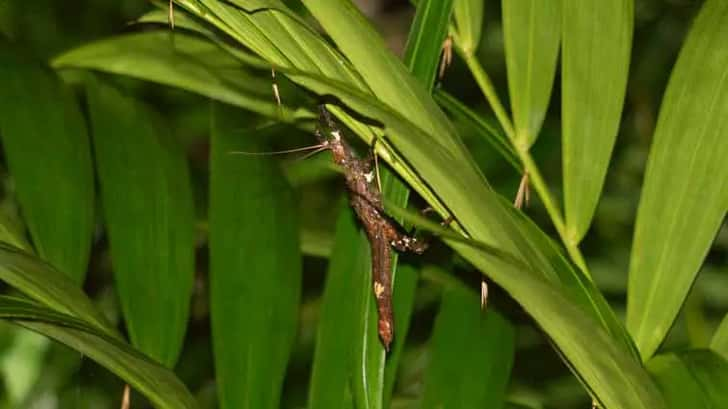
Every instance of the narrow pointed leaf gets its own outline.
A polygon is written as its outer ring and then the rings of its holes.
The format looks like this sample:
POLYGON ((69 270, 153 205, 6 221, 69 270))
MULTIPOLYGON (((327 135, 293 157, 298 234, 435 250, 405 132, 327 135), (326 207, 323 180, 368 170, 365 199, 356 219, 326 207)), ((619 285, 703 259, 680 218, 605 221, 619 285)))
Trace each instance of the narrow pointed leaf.
POLYGON ((7 320, 53 339, 78 351, 111 371, 144 395, 160 409, 194 409, 198 407, 194 399, 183 383, 178 380, 172 372, 140 353, 124 342, 105 334, 82 320, 38 306, 25 300, 2 296, 0 300, 0 319, 7 320))
POLYGON ((76 317, 109 335, 118 336, 116 331, 93 305, 92 301, 87 297, 71 277, 23 250, 7 244, 0 242, 0 280, 38 302, 56 311, 76 317))
POLYGON ((212 42, 179 32, 154 31, 124 35, 88 43, 54 58, 53 66, 57 68, 78 68, 95 70, 142 79, 187 90, 264 115, 275 116, 284 121, 293 121, 294 112, 284 107, 277 107, 274 102, 270 86, 243 69, 239 61, 212 42))
POLYGON ((25 221, 38 254, 79 283, 85 278, 90 251, 94 218, 94 180, 87 129, 77 101, 71 92, 52 71, 19 54, 14 48, 0 39, 0 134, 10 172, 14 179, 17 196, 25 221))
POLYGON ((432 84, 438 71, 442 46, 446 36, 455 0, 422 0, 418 4, 414 20, 411 26, 405 50, 404 62, 412 75, 426 85, 432 84))
POLYGON ((149 355, 170 367, 176 362, 185 332, 194 271, 194 220, 191 188, 185 154, 174 142, 170 133, 146 106, 123 94, 112 86, 89 76, 87 87, 88 99, 105 222, 108 230, 114 275, 126 323, 132 343, 149 355))
POLYGON ((637 216, 630 266, 628 293, 627 326, 633 336, 643 358, 648 359, 663 341, 683 303, 728 209, 728 143, 728 19, 728 2, 711 0, 705 3, 688 36, 672 73, 662 104, 647 165, 645 179, 637 216))
POLYGON ((212 111, 211 181, 210 188, 210 290, 213 345, 220 408, 279 408, 282 388, 290 352, 296 333, 296 324, 301 288, 302 259, 299 244, 296 202, 292 192, 273 158, 230 154, 235 151, 265 151, 267 145, 260 141, 271 138, 270 132, 281 129, 255 130, 239 119, 241 111, 215 104, 212 111))
POLYGON ((455 25, 454 34, 457 38, 457 42, 466 54, 473 54, 477 51, 481 38, 485 1, 481 0, 455 0, 454 5, 453 16, 455 25))
POLYGON ((394 326, 394 330, 397 335, 392 344, 391 349, 387 356, 384 369, 384 384, 383 388, 384 402, 384 408, 390 407, 392 395, 398 376, 398 371, 401 358, 410 326, 415 302, 415 295, 417 288, 419 276, 419 272, 414 266, 404 263, 400 263, 397 267, 394 284, 393 305, 393 311, 395 319, 394 326))
POLYGON ((562 2, 563 10, 562 63, 562 125, 565 216, 568 239, 576 244, 581 240, 589 227, 601 192, 619 126, 626 88, 629 66, 632 39, 634 7, 633 0, 620 0, 609 2, 598 0, 566 0, 562 2))
POLYGON ((370 288, 369 276, 360 272, 367 271, 370 265, 368 243, 359 230, 353 213, 347 202, 343 204, 337 220, 334 243, 327 273, 321 304, 319 325, 317 333, 313 365, 309 390, 308 407, 326 409, 341 409, 354 408, 353 393, 350 386, 351 373, 354 369, 354 338, 357 334, 357 320, 364 315, 364 300, 362 296, 369 298, 370 294, 361 290, 370 288))
POLYGON ((478 296, 466 289, 453 288, 445 290, 430 342, 430 360, 425 374, 423 404, 424 409, 449 408, 500 408, 504 406, 506 388, 509 382, 514 355, 515 332, 510 323, 492 309, 481 313, 478 296))
POLYGON ((553 86, 561 33, 561 1, 525 0, 503 0, 502 5, 504 41, 509 90, 515 131, 515 143, 522 149, 528 149, 535 141, 541 128, 548 106, 553 86))
MULTIPOLYGON (((363 234, 358 239, 364 242, 354 246, 365 253, 356 258, 369 260, 367 265, 356 274, 367 279, 357 290, 363 305, 362 315, 353 317, 359 323, 353 345, 354 349, 354 371, 352 375, 353 391, 356 407, 376 409, 383 408, 385 400, 385 367, 387 363, 387 355, 377 330, 378 313, 372 286, 371 258, 368 240, 363 234)), ((418 277, 414 274, 407 274, 401 277, 398 272, 398 257, 393 250, 392 276, 393 304, 400 310, 413 308, 411 293, 418 277), (399 293, 400 285, 404 290, 399 293)), ((406 185, 388 170, 381 168, 383 197, 405 207, 410 192, 406 185)), ((408 319, 409 313, 405 316, 399 317, 395 316, 395 332, 398 328, 403 332, 396 332, 392 347, 401 349, 409 326, 407 321, 398 324, 399 319, 408 319)), ((396 369, 398 361, 394 360, 392 370, 396 369)))
POLYGON ((709 350, 691 350, 683 352, 665 354, 656 356, 647 363, 647 367, 664 393, 669 409, 681 409, 685 408, 698 409, 721 409, 728 408, 728 362, 722 357, 709 350))

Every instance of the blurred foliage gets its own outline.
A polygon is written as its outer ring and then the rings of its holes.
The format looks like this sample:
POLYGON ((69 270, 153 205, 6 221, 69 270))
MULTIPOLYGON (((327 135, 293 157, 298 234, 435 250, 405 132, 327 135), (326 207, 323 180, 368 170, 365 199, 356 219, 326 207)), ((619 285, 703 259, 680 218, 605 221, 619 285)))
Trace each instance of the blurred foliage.
MULTIPOLYGON (((593 222, 581 246, 596 284, 619 315, 624 315, 630 247, 649 147, 666 83, 689 26, 703 2, 699 0, 640 0, 635 3, 633 46, 624 110, 616 144, 593 222)), ((185 150, 189 161, 196 215, 196 265, 188 329, 175 372, 198 399, 202 409, 217 407, 211 332, 207 234, 210 105, 205 98, 182 91, 126 78, 103 76, 105 80, 159 112, 185 150)), ((282 408, 299 408, 306 405, 326 268, 325 257, 331 253, 341 194, 339 177, 325 158, 317 157, 300 162, 286 158, 281 160, 288 179, 294 186, 304 261, 297 332, 283 383, 282 408)), ((0 395, 0 408, 118 408, 123 382, 83 355, 2 323, 0 327, 0 374, 4 382, 0 395)), ((144 0, 79 0, 72 3, 47 0, 0 0, 0 33, 41 61, 84 43, 124 32, 145 30, 128 24, 154 7, 144 0)), ((513 407, 574 409, 588 407, 590 399, 531 318, 498 286, 491 284, 488 306, 507 318, 515 329, 515 355, 507 399, 513 407)), ((454 276, 423 272, 415 297, 410 328, 400 362, 391 408, 418 408, 415 397, 422 395, 429 381, 425 371, 432 360, 441 365, 447 364, 428 341, 435 327, 443 280, 454 280, 477 292, 480 274, 445 247, 436 244, 420 263, 446 264, 454 276)), ((728 310, 728 229, 724 222, 686 304, 662 348, 668 350, 708 346, 711 335, 728 310)), ((117 326, 122 304, 115 293, 108 236, 98 228, 94 240, 85 291, 117 326)), ((507 197, 514 197, 521 177, 468 123, 455 117, 455 124, 476 161, 497 192, 507 197)), ((555 85, 540 136, 531 151, 550 187, 561 196, 560 87, 555 85)), ((508 96, 500 2, 487 0, 478 58, 482 61, 501 97, 508 96)), ((371 19, 401 48, 413 10, 406 0, 370 3, 371 19)), ((475 85, 465 64, 458 57, 439 86, 477 112, 491 112, 475 85)), ((3 159, 0 211, 12 223, 23 226, 15 199, 15 186, 3 159)), ((313 144, 311 134, 290 126, 262 145, 269 151, 313 144)), ((542 204, 535 196, 526 213, 544 230, 558 237, 542 204)), ((297 89, 279 75, 282 98, 296 98, 297 89)), ((252 116, 239 110, 239 122, 260 126, 252 116)), ((134 393, 132 408, 144 408, 145 400, 134 393)), ((63 73, 70 83, 80 83, 75 72, 63 73)), ((257 77, 267 85, 270 77, 257 77)), ((423 202, 414 198, 415 207, 423 202)))

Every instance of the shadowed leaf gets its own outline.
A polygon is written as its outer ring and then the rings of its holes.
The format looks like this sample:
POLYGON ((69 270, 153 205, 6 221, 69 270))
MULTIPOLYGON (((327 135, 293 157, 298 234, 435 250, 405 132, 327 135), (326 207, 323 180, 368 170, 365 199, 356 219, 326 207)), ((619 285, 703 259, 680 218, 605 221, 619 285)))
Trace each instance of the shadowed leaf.
POLYGON ((296 333, 296 324, 301 288, 302 259, 299 248, 298 227, 294 195, 274 160, 270 157, 234 155, 234 151, 265 151, 267 145, 260 140, 271 138, 271 132, 279 129, 256 130, 239 119, 240 111, 221 105, 214 105, 212 111, 212 128, 210 202, 210 288, 212 332, 220 408, 278 408, 289 356, 296 333))
POLYGON ((185 333, 194 272, 194 220, 191 188, 185 154, 173 141, 170 132, 148 108, 108 84, 89 76, 87 91, 105 222, 108 230, 115 281, 131 341, 144 352, 170 367, 176 362, 185 333))

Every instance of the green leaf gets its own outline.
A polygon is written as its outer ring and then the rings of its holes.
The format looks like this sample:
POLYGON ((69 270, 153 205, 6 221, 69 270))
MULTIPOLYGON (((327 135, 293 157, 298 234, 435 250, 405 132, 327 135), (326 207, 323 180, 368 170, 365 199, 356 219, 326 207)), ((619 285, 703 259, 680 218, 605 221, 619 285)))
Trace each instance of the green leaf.
POLYGON ((223 32, 247 47, 269 62, 272 67, 291 68, 296 67, 347 81, 359 89, 366 89, 365 85, 346 60, 332 47, 325 42, 317 32, 306 25, 304 21, 293 13, 280 0, 234 1, 227 3, 215 0, 176 0, 181 6, 198 17, 211 23, 223 32))
POLYGON ((110 370, 147 397, 158 409, 196 409, 198 406, 186 388, 171 371, 161 366, 118 339, 110 337, 82 320, 38 306, 25 300, 0 295, 0 318, 5 319, 58 341, 80 352, 110 370))
POLYGON ((404 61, 411 74, 423 84, 428 85, 433 84, 438 70, 442 45, 447 34, 450 18, 455 0, 424 0, 419 2, 414 20, 411 26, 406 45, 404 61))
POLYGON ((359 230, 352 211, 346 202, 339 213, 336 226, 334 246, 328 269, 321 303, 319 323, 309 390, 308 407, 326 409, 341 409, 354 408, 353 395, 350 386, 350 377, 353 370, 354 350, 351 337, 356 331, 359 317, 364 316, 364 298, 370 299, 370 275, 361 273, 369 270, 370 262, 367 241, 359 230))
POLYGON ((456 0, 453 12, 454 24, 453 35, 457 44, 461 47, 466 54, 475 54, 478 48, 480 42, 482 29, 484 8, 485 0, 456 0))
POLYGON ((525 151, 533 144, 538 136, 549 104, 556 67, 560 40, 561 16, 561 1, 525 0, 503 0, 502 5, 504 41, 508 81, 515 132, 515 144, 525 151))
POLYGON ((77 102, 72 93, 52 71, 23 56, 8 44, 0 39, 0 132, 9 169, 15 181, 15 187, 22 212, 38 254, 79 283, 83 281, 87 270, 94 224, 94 184, 89 142, 85 123, 77 102))
MULTIPOLYGON (((354 246, 365 253, 357 257, 369 260, 362 270, 349 271, 368 279, 357 289, 364 304, 360 315, 348 318, 355 320, 359 323, 353 343, 354 353, 353 391, 357 408, 383 408, 385 400, 390 396, 385 397, 385 366, 387 355, 377 332, 378 313, 372 288, 371 251, 366 235, 360 235, 358 239, 364 242, 354 246)), ((397 253, 393 251, 392 269, 393 305, 395 310, 411 310, 413 303, 412 293, 416 287, 417 275, 409 273, 400 278, 397 253), (399 292, 400 287, 404 290, 399 292)), ((406 206, 410 191, 404 183, 388 170, 380 168, 382 180, 382 196, 399 205, 406 206)), ((410 311, 401 317, 394 316, 395 331, 399 328, 403 332, 395 332, 395 339, 391 348, 401 349, 405 340, 410 311), (406 317, 407 321, 398 322, 406 317)), ((389 374, 393 377, 398 362, 395 360, 389 374)), ((394 355, 397 360, 400 355, 394 355)), ((394 382, 390 379, 389 384, 394 382)))
POLYGON ((95 70, 142 79, 187 90, 223 102, 235 105, 263 115, 272 116, 284 121, 293 121, 300 113, 275 105, 270 84, 266 84, 241 66, 241 62, 212 42, 179 32, 172 34, 162 31, 153 31, 119 36, 86 44, 62 54, 53 60, 53 66, 58 69, 71 68, 78 68, 95 70))
POLYGON ((434 95, 436 102, 454 117, 468 124, 474 129, 515 169, 521 172, 523 167, 513 147, 501 130, 490 124, 479 114, 469 108, 464 104, 451 95, 446 92, 441 90, 437 90, 434 95))
POLYGON ((269 157, 233 155, 234 151, 254 152, 268 150, 262 140, 270 139, 272 131, 280 131, 279 127, 257 130, 240 120, 240 111, 216 104, 212 108, 210 192, 210 288, 213 347, 220 408, 278 408, 289 356, 296 334, 296 324, 301 287, 302 259, 299 245, 296 200, 275 161, 269 157))
POLYGON ((88 298, 70 276, 57 270, 52 266, 40 260, 35 256, 13 246, 0 242, 0 279, 29 297, 59 312, 77 317, 97 329, 111 336, 119 336, 116 331, 93 305, 92 301, 88 298))
POLYGON ((691 350, 686 352, 663 354, 654 357, 646 365, 664 393, 670 409, 681 409, 685 408, 698 409, 719 409, 728 408, 728 362, 722 357, 709 350, 691 350))
POLYGON ((646 409, 665 408, 663 398, 641 365, 628 350, 570 298, 565 296, 559 287, 541 278, 537 278, 527 267, 496 254, 489 254, 480 249, 475 249, 465 244, 450 242, 448 243, 480 270, 489 272, 491 278, 502 286, 512 297, 519 300, 527 313, 545 329, 560 353, 566 358, 567 363, 602 408, 642 408, 646 409), (599 351, 598 358, 593 351, 599 351))
POLYGON ((724 359, 728 360, 728 314, 726 314, 718 327, 712 337, 710 345, 710 349, 722 356, 724 359))
POLYGON ((591 223, 602 188, 619 127, 627 82, 632 39, 634 6, 632 0, 620 0, 609 2, 598 0, 563 0, 562 70, 562 112, 564 197, 567 240, 576 244, 583 238, 591 223))
POLYGON ((171 133, 151 110, 108 84, 89 76, 87 91, 104 215, 109 237, 115 281, 131 341, 143 351, 168 366, 174 365, 180 351, 186 328, 194 271, 194 214, 191 188, 185 153, 174 143, 171 133))
POLYGON ((499 408, 503 407, 514 356, 515 340, 515 332, 511 324, 491 308, 481 313, 478 297, 469 290, 458 288, 445 289, 430 343, 430 361, 425 373, 424 385, 423 408, 499 408))
POLYGON ((413 265, 399 262, 394 279, 393 307, 395 339, 393 341, 386 359, 386 364, 384 368, 384 384, 383 388, 384 402, 383 408, 389 408, 391 405, 392 394, 398 378, 398 370, 411 322, 415 301, 415 296, 419 279, 419 272, 413 265))
POLYGON ((628 291, 627 325, 645 361, 652 356, 664 339, 683 303, 728 209, 728 163, 724 160, 728 154, 728 73, 728 2, 710 0, 705 3, 686 40, 672 74, 664 96, 648 160, 643 190, 638 210, 631 258, 628 291))
POLYGON ((455 130, 429 94, 429 84, 425 84, 409 74, 406 67, 386 46, 382 38, 350 0, 302 0, 304 4, 331 37, 341 51, 357 69, 372 92, 380 100, 389 106, 396 107, 399 113, 416 123, 429 135, 428 139, 437 142, 450 152, 463 153, 465 149, 460 140, 455 137, 455 130))

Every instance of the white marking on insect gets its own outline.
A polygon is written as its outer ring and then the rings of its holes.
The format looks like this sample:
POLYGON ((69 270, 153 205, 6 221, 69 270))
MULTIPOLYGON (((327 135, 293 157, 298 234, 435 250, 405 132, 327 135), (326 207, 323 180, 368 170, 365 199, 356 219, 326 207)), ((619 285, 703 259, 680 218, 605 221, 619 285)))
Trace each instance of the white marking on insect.
POLYGON ((374 291, 377 298, 380 298, 384 292, 384 286, 380 283, 376 281, 374 283, 374 291))
POLYGON ((331 133, 336 141, 340 141, 341 139, 341 135, 339 131, 337 130, 333 130, 335 131, 331 131, 331 133))
POLYGON ((367 182, 367 183, 371 183, 374 179, 375 173, 374 175, 374 171, 370 171, 369 173, 365 173, 364 175, 367 182))

